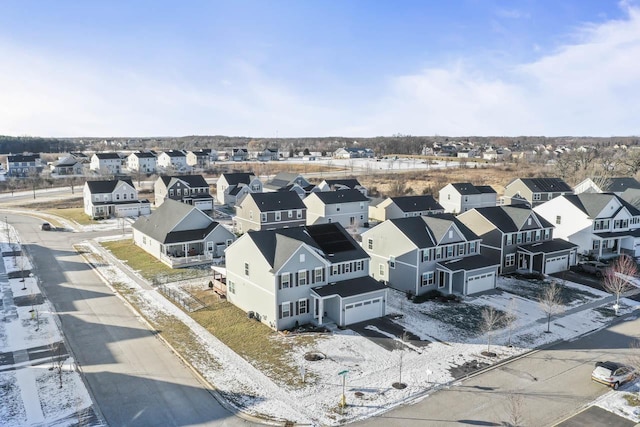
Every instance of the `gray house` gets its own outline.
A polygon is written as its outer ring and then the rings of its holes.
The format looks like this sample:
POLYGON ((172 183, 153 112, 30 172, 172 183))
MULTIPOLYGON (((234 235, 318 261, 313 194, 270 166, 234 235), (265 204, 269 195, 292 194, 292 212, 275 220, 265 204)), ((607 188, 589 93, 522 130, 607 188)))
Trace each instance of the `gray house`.
POLYGON ((418 295, 436 289, 446 293, 471 294, 495 288, 499 262, 498 258, 480 255, 480 238, 451 214, 402 218, 388 220, 367 231, 362 234, 362 246, 371 257, 371 275, 392 287, 413 295, 418 295))
POLYGON ((250 193, 245 197, 235 206, 236 214, 234 218, 235 228, 236 232, 242 233, 252 230, 256 231, 261 230, 271 230, 279 228, 284 228, 301 226, 306 224, 306 207, 300 198, 295 192, 285 191, 268 193, 250 193))
POLYGON ((326 179, 316 186, 321 191, 334 191, 339 190, 354 189, 360 191, 363 195, 367 196, 368 192, 367 188, 361 185, 357 179, 353 178, 347 179, 326 179))
POLYGON ((162 176, 158 178, 154 184, 155 205, 160 206, 165 200, 170 199, 182 202, 194 206, 203 211, 213 211, 213 198, 209 191, 209 185, 202 175, 181 175, 177 176, 162 176))
POLYGON ((220 176, 216 184, 217 191, 216 196, 217 200, 221 204, 232 206, 245 195, 249 193, 263 192, 263 183, 252 173, 237 172, 235 173, 225 173, 220 176))
POLYGON ((445 213, 443 207, 430 195, 423 195, 419 196, 412 196, 392 197, 384 199, 375 204, 369 206, 369 218, 372 220, 384 221, 390 219, 439 214, 445 213))
POLYGON ((627 189, 640 189, 640 182, 631 177, 615 177, 611 178, 601 177, 595 177, 591 178, 587 178, 574 187, 574 194, 589 193, 613 193, 620 197, 627 189))
POLYGON ((362 226, 369 222, 368 215, 368 211, 369 199, 357 190, 340 190, 338 191, 314 192, 307 196, 303 201, 307 208, 307 225, 338 222, 345 227, 362 226))
POLYGON ((559 196, 573 194, 573 189, 563 180, 559 178, 518 178, 511 181, 505 188, 502 200, 504 205, 525 203, 532 207, 537 206, 547 201, 559 196))
POLYGON ((308 182, 302 175, 288 172, 280 172, 274 176, 271 180, 264 184, 263 189, 265 192, 282 191, 294 191, 302 198, 317 188, 308 182))
POLYGON ((461 214, 457 218, 482 239, 481 245, 483 254, 499 257, 502 274, 519 271, 523 272, 549 274, 567 270, 576 263, 577 245, 561 239, 553 239, 553 232, 554 226, 548 221, 531 209, 524 206, 498 206, 473 209, 461 214))
POLYGON ((323 224, 319 225, 265 231, 251 231, 243 235, 226 250, 227 300, 276 330, 289 329, 302 324, 320 324, 333 323, 342 326, 384 316, 386 312, 386 287, 369 276, 369 256, 339 224, 323 224))
POLYGON ((476 186, 467 182, 465 183, 451 183, 442 188, 439 192, 439 201, 445 212, 450 213, 458 214, 474 208, 488 207, 497 205, 497 192, 490 186, 476 186))
POLYGON ((200 210, 190 205, 168 199, 149 216, 139 218, 132 226, 134 243, 173 269, 196 265, 210 264, 213 260, 224 256, 224 251, 235 239, 235 235, 200 210))

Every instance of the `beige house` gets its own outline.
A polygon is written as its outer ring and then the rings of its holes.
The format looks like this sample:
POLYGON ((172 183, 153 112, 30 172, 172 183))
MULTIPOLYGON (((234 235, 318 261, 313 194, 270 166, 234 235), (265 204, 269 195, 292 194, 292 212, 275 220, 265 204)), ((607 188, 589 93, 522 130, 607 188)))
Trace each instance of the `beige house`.
POLYGON ((377 204, 369 206, 369 220, 384 221, 390 219, 418 216, 440 214, 444 212, 443 207, 430 195, 422 195, 420 196, 412 196, 392 197, 379 201, 377 204))
POLYGON ((300 198, 295 192, 289 191, 278 191, 280 192, 260 193, 249 193, 235 206, 236 214, 234 218, 234 228, 236 232, 243 233, 252 230, 267 230, 281 228, 298 227, 306 224, 306 207, 300 198))

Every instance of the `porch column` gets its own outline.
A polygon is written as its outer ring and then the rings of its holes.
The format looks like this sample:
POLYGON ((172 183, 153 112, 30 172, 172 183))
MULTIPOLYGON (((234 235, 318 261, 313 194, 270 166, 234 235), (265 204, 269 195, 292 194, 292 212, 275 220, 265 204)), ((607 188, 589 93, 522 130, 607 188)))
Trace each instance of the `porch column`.
POLYGON ((621 246, 622 238, 618 238, 617 241, 617 245, 616 243, 617 248, 617 252, 615 252, 619 255, 621 252, 621 246))
POLYGON ((323 301, 324 303, 324 299, 321 296, 319 299, 319 306, 318 304, 319 310, 319 324, 322 325, 323 323, 324 306, 323 301))
POLYGON ((534 254, 529 254, 529 270, 528 268, 530 275, 533 271, 532 267, 533 261, 534 254))
POLYGON ((453 272, 448 272, 448 276, 449 288, 449 294, 452 294, 452 284, 453 272))
POLYGON ((188 257, 188 246, 185 242, 185 244, 183 244, 183 251, 185 259, 185 261, 188 257))
POLYGON ((603 241, 601 238, 600 242, 598 252, 599 250, 598 254, 598 258, 599 260, 602 256, 602 251, 603 241))

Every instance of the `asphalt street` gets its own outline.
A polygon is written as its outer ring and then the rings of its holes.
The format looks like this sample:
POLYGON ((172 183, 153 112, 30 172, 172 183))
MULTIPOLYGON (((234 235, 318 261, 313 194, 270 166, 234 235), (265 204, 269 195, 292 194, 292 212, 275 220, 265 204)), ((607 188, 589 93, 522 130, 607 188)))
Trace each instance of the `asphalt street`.
POLYGON ((41 280, 41 288, 58 313, 68 346, 82 370, 85 381, 106 422, 112 426, 177 426, 192 425, 235 426, 251 424, 231 413, 217 402, 207 389, 170 349, 161 342, 139 319, 103 282, 94 271, 72 248, 73 243, 92 237, 92 233, 76 233, 59 231, 49 232, 40 230, 41 219, 7 213, 7 220, 19 231, 24 247, 34 263, 34 271, 41 280))

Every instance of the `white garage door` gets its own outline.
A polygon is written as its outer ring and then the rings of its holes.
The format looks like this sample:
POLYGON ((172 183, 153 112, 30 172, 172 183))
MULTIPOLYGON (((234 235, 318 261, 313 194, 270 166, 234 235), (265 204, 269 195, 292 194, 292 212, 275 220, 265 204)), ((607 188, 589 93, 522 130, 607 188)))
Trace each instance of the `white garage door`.
POLYGON ((491 272, 489 273, 485 273, 480 275, 470 276, 467 283, 467 293, 472 294, 492 289, 495 287, 495 272, 491 272))
POLYGON ((382 298, 381 297, 373 299, 345 305, 345 325, 356 323, 379 317, 383 315, 383 309, 382 298))
POLYGON ((545 274, 549 274, 567 270, 568 262, 568 255, 563 255, 565 256, 551 257, 546 259, 545 274))

